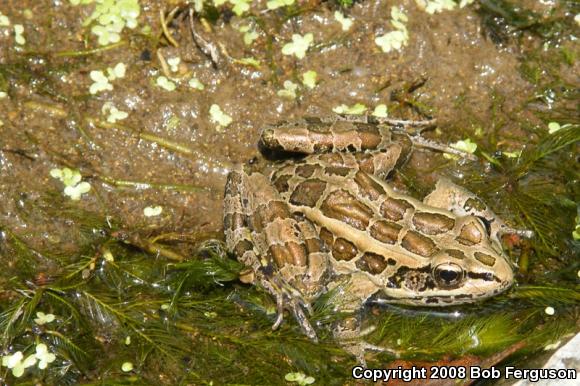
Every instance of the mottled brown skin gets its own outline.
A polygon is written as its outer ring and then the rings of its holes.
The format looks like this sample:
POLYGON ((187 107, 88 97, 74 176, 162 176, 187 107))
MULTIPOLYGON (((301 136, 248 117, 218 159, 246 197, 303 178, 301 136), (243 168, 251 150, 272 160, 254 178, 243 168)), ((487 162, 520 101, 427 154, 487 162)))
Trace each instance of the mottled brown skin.
MULTIPOLYGON (((277 297, 279 316, 275 326, 281 322, 284 308, 291 310, 307 335, 315 340, 316 335, 304 312, 315 297, 344 282, 341 309, 356 312, 372 295, 379 294, 389 302, 426 306, 441 306, 468 303, 499 294, 513 283, 513 270, 501 247, 500 234, 512 231, 473 194, 447 180, 440 180, 433 191, 422 201, 395 191, 385 180, 391 171, 406 161, 414 146, 430 147, 446 150, 445 146, 424 141, 408 135, 401 129, 387 125, 341 119, 327 120, 310 119, 264 129, 260 144, 271 149, 310 154, 299 161, 281 163, 266 176, 260 173, 248 174, 240 167, 230 173, 226 186, 224 227, 228 248, 254 272, 256 281, 277 297)), ((338 328, 340 337, 352 337, 356 333, 344 326, 338 328)))

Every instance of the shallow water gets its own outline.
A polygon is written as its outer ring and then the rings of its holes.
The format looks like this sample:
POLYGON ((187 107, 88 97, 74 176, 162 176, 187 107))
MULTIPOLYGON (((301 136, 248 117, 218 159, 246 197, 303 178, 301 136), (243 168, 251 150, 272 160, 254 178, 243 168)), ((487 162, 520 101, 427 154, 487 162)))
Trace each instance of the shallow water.
MULTIPOLYGON (((22 334, 5 330, 2 355, 29 348, 35 337, 53 344, 61 370, 72 363, 67 371, 27 371, 30 380, 85 382, 134 378, 149 382, 202 384, 211 382, 280 383, 290 369, 312 375, 320 381, 338 383, 349 382, 347 366, 355 363, 328 340, 320 349, 326 355, 337 355, 326 364, 300 355, 313 349, 289 320, 280 336, 268 330, 269 319, 262 313, 252 316, 248 297, 269 308, 267 297, 234 282, 195 294, 186 290, 178 313, 158 313, 159 305, 170 300, 172 262, 196 259, 198 244, 209 238, 221 238, 223 184, 232 165, 254 159, 264 161, 256 145, 261 126, 305 116, 329 116, 338 105, 363 103, 370 114, 377 105, 386 103, 390 117, 413 119, 436 117, 439 126, 425 135, 446 144, 468 138, 477 143, 480 161, 468 164, 447 160, 437 154, 418 154, 402 173, 417 194, 426 193, 439 176, 448 175, 480 192, 512 225, 524 227, 544 221, 507 198, 523 191, 535 198, 550 192, 558 203, 542 201, 548 216, 544 237, 528 242, 517 240, 508 246, 512 258, 521 260, 519 283, 573 289, 578 277, 578 242, 571 239, 578 202, 578 143, 562 147, 537 169, 516 177, 492 161, 511 166, 520 162, 504 155, 532 149, 548 135, 548 122, 558 122, 566 131, 578 130, 578 33, 574 5, 531 1, 519 3, 518 13, 535 12, 536 24, 498 17, 490 0, 430 15, 411 1, 361 1, 343 11, 354 23, 346 32, 335 19, 336 3, 310 1, 268 12, 264 1, 256 1, 242 18, 231 13, 229 5, 207 11, 205 23, 198 15, 193 23, 196 32, 218 52, 216 64, 193 42, 185 4, 175 1, 141 1, 137 28, 123 31, 120 43, 100 50, 94 35, 83 24, 95 5, 72 6, 68 1, 36 1, 2 2, 0 11, 10 19, 11 26, 0 26, 0 90, 8 94, 0 100, 0 223, 3 238, 0 253, 5 270, 0 276, 2 310, 6 312, 26 293, 29 297, 44 286, 58 283, 59 295, 73 296, 64 282, 74 277, 75 263, 88 291, 101 291, 123 303, 153 302, 135 318, 166 320, 161 326, 192 325, 190 355, 178 354, 181 362, 167 367, 147 362, 147 338, 134 350, 120 343, 127 323, 112 320, 80 306, 98 340, 90 343, 61 315, 62 329, 54 328, 90 352, 94 361, 83 369, 44 329, 24 320, 22 334), (374 39, 394 29, 390 22, 392 5, 407 14, 408 43, 399 51, 383 52, 374 39), (77 168, 92 188, 77 202, 64 195, 62 183, 50 175, 51 168, 77 168), (114 89, 90 95, 91 72, 120 64, 126 64, 126 76, 110 81, 114 89), (282 48, 296 34, 313 34, 313 43, 303 59, 281 54, 282 48), (263 347, 271 333, 273 355, 258 367, 244 361, 246 352, 263 347), (216 104, 233 119, 226 128, 210 120, 210 106, 216 104), (107 124, 106 102, 129 115, 115 124, 107 124), (211 303, 184 311, 185 304, 202 302, 202 296, 232 303, 223 310, 211 303), (175 46, 163 36, 159 13, 168 14, 180 6, 167 28, 175 46), (239 27, 250 24, 259 34, 251 45, 245 45, 239 27), (287 80, 299 85, 294 100, 277 95, 287 80), (111 249, 121 266, 113 276, 102 257, 111 249), (249 324, 249 332, 261 331, 252 346, 239 346, 249 324), (125 357, 131 357, 138 371, 123 374, 118 368, 125 357), (163 75, 172 78, 177 88, 171 92, 158 86, 157 79, 163 75), (302 73, 317 72, 317 85, 311 89, 302 84, 302 73), (203 328, 193 321, 209 312, 218 313, 218 327, 207 317, 203 328), (16 43, 12 25, 23 24, 25 44, 16 43), (163 206, 160 216, 144 217, 144 207, 163 206), (204 90, 193 89, 188 83, 193 76, 206 86, 204 90), (258 67, 238 63, 249 56, 261 62, 258 67), (245 327, 236 331, 237 313, 243 314, 245 327), (219 349, 240 352, 220 360, 219 349), (202 344, 205 358, 195 356, 195 346, 202 344), (177 57, 181 60, 174 70, 166 63, 177 57), (226 374, 230 367, 240 374, 226 374)), ((517 357, 521 359, 577 328, 578 297, 558 308, 559 323, 544 320, 543 307, 551 304, 549 295, 513 318, 535 318, 529 329, 546 327, 546 336, 515 333, 512 327, 523 320, 495 321, 502 333, 519 337, 502 345, 466 351, 456 347, 428 352, 421 347, 404 359, 434 360, 467 352, 483 357, 520 340, 531 339, 533 348, 517 357)), ((465 310, 468 318, 501 314, 502 303, 465 310)), ((38 310, 61 312, 47 300, 42 300, 38 310)), ((9 384, 13 379, 4 367, 0 374, 9 384)), ((439 319, 429 329, 445 328, 439 319)), ((396 319, 394 326, 403 326, 410 321, 396 319)))

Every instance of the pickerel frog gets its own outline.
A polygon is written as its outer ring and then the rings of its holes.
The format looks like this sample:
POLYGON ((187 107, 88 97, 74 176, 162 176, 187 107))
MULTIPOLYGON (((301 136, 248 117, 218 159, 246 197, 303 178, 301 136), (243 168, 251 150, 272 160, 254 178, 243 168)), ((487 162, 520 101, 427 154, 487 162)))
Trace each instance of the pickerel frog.
MULTIPOLYGON (((506 225, 474 194, 446 179, 439 180, 432 192, 421 201, 395 190, 386 180, 390 172, 404 164, 415 147, 433 148, 445 151, 451 149, 407 133, 406 126, 414 122, 392 121, 380 123, 342 118, 324 119, 312 118, 265 128, 261 135, 261 146, 277 151, 306 154, 302 159, 283 162, 268 173, 246 172, 240 165, 228 175, 225 191, 224 229, 227 246, 248 269, 247 281, 259 284, 276 297, 279 312, 274 328, 281 323, 284 309, 292 313, 307 336, 316 340, 316 332, 306 317, 311 303, 318 296, 346 281, 341 291, 341 311, 357 311, 371 296, 379 294, 388 302, 425 306, 447 306, 473 302, 499 294, 509 288, 514 278, 512 267, 501 246, 500 235, 517 232, 506 225)), ((343 327, 342 336, 349 336, 349 331, 343 327)))

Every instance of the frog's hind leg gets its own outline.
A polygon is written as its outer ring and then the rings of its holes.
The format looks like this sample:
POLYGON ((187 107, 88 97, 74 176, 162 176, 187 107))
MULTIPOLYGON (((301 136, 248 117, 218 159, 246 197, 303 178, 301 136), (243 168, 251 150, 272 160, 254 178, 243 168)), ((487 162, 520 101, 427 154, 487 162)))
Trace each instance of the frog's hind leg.
MULTIPOLYGON (((273 213, 266 214, 269 200, 256 203, 253 191, 259 190, 261 186, 250 188, 252 184, 249 177, 240 165, 228 174, 226 183, 224 204, 224 229, 227 248, 237 256, 238 260, 248 267, 251 273, 250 278, 246 277, 244 282, 257 282, 276 298, 278 316, 273 326, 275 330, 282 322, 284 309, 289 308, 299 322, 306 334, 313 339, 317 339, 314 331, 302 309, 303 304, 299 293, 281 280, 276 277, 272 252, 276 257, 276 245, 271 251, 267 244, 268 238, 262 237, 261 232, 264 227, 268 227, 267 220, 276 220, 277 215, 273 213), (255 209, 259 218, 253 218, 252 213, 255 209)), ((285 218, 290 216, 289 212, 284 212, 283 207, 279 218, 285 218)), ((273 201, 273 207, 277 202, 284 203, 280 201, 273 201)))
POLYGON ((270 177, 274 184, 282 193, 283 197, 288 196, 287 193, 292 191, 291 187, 303 180, 304 178, 331 177, 341 178, 349 176, 353 178, 360 172, 376 176, 380 179, 386 179, 393 170, 400 166, 403 150, 399 144, 393 143, 385 149, 381 151, 369 151, 362 153, 330 153, 309 155, 304 161, 288 163, 274 170, 270 177))
POLYGON ((291 122, 267 127, 262 130, 259 145, 270 150, 306 154, 316 154, 334 152, 362 152, 374 150, 383 150, 391 144, 397 142, 402 144, 411 145, 408 134, 402 130, 383 125, 359 121, 354 121, 341 119, 327 120, 315 118, 309 118, 291 122))
MULTIPOLYGON (((285 307, 290 307, 294 316, 306 334, 313 340, 317 340, 316 335, 302 309, 305 308, 311 315, 312 311, 310 300, 315 298, 326 290, 322 282, 328 274, 329 256, 312 223, 300 214, 293 214, 293 220, 295 221, 294 228, 302 240, 304 248, 299 254, 302 261, 302 253, 305 253, 306 261, 302 262, 295 259, 289 262, 286 258, 284 261, 277 260, 277 264, 281 277, 287 278, 288 290, 294 294, 294 298, 300 301, 287 301, 284 296, 277 296, 278 316, 272 328, 276 328, 283 322, 283 312, 285 307)), ((279 295, 284 292, 277 291, 279 295)))
POLYGON ((351 152, 384 151, 394 143, 398 143, 402 148, 400 160, 405 161, 414 149, 425 149, 434 150, 459 156, 466 159, 477 160, 475 156, 447 145, 426 138, 418 134, 409 133, 405 128, 410 127, 428 127, 434 124, 433 120, 424 121, 384 120, 371 119, 367 117, 357 118, 348 118, 340 117, 335 119, 308 118, 264 128, 261 133, 260 142, 261 147, 276 151, 307 154, 316 154, 332 152, 351 152))
POLYGON ((305 310, 310 310, 309 300, 304 297, 309 295, 309 285, 316 290, 320 289, 318 282, 326 269, 327 259, 311 238, 315 236, 311 224, 296 218, 290 211, 287 204, 264 176, 258 173, 248 175, 240 167, 230 173, 226 184, 224 225, 228 249, 236 253, 240 261, 250 268, 255 275, 254 279, 276 298, 278 316, 273 326, 274 330, 282 323, 284 309, 288 309, 293 315, 309 338, 316 340, 316 332, 309 322, 305 310))
POLYGON ((248 177, 249 184, 252 188, 252 205, 253 213, 251 226, 252 230, 252 238, 260 252, 262 268, 264 275, 262 284, 276 297, 278 306, 278 317, 273 327, 276 328, 282 321, 284 309, 289 309, 304 331, 309 338, 316 340, 316 333, 309 321, 303 309, 310 311, 310 297, 320 290, 320 281, 326 271, 327 259, 322 250, 312 225, 305 219, 298 218, 291 212, 287 202, 282 199, 277 191, 265 176, 259 173, 254 173, 248 177))
POLYGON ((410 137, 410 138, 415 148, 422 149, 435 150, 444 153, 455 155, 468 160, 472 161, 476 161, 477 157, 470 153, 451 147, 451 146, 434 141, 421 136, 422 135, 414 135, 410 137))

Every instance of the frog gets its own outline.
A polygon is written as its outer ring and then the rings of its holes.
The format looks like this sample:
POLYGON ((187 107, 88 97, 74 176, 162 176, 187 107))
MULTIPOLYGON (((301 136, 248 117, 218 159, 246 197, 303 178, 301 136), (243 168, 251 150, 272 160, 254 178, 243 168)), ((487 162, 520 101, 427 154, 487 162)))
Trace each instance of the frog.
MULTIPOLYGON (((256 171, 242 165, 235 166, 227 176, 224 199, 224 230, 227 249, 246 267, 241 276, 242 282, 260 285, 276 299, 277 316, 272 328, 276 329, 282 323, 285 310, 291 313, 306 336, 316 342, 317 332, 309 320, 313 302, 321 295, 333 290, 340 290, 340 311, 355 314, 372 298, 380 297, 383 302, 413 306, 430 307, 453 306, 477 302, 503 293, 514 284, 514 266, 503 250, 501 239, 504 234, 518 234, 531 238, 529 232, 511 228, 478 196, 447 178, 439 178, 432 191, 421 200, 394 186, 388 179, 407 162, 414 151, 426 149, 451 153, 456 157, 471 156, 445 145, 426 139, 422 134, 422 128, 432 126, 434 121, 376 120, 347 117, 307 118, 267 126, 261 131, 259 144, 262 149, 295 157, 275 164, 266 171, 256 171)), ((360 335, 360 323, 347 320, 336 328, 335 336, 345 341, 360 335)))

